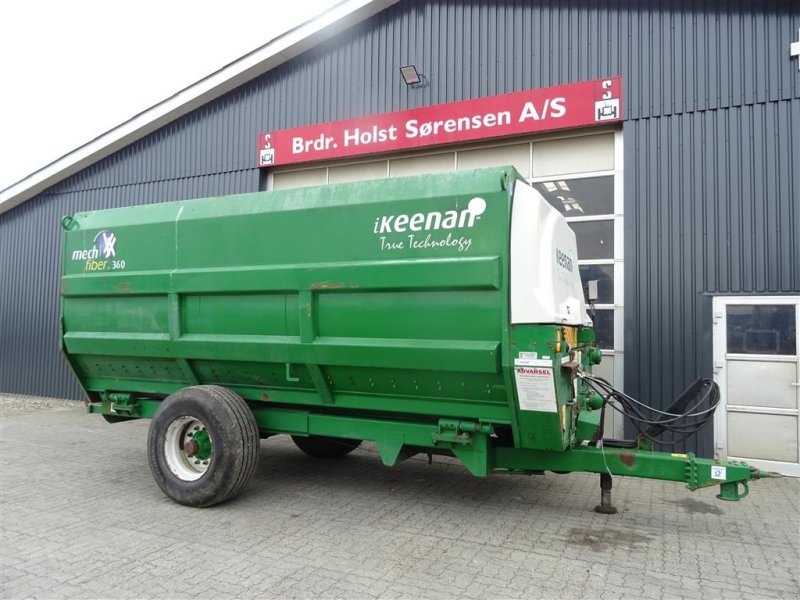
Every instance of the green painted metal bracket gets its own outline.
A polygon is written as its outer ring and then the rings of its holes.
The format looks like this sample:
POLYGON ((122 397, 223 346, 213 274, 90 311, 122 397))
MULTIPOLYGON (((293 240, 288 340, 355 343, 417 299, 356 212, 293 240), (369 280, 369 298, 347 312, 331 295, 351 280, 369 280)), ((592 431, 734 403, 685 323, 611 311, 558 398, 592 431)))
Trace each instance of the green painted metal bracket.
POLYGON ((432 433, 433 444, 438 445, 443 443, 447 444, 468 445, 472 444, 472 436, 470 433, 454 431, 436 431, 432 433))
POLYGON ((313 342, 317 335, 316 308, 316 299, 313 291, 307 290, 300 290, 298 299, 299 305, 299 323, 300 341, 303 343, 309 343, 313 342))
POLYGON ((440 419, 438 423, 438 429, 432 433, 432 439, 434 446, 443 443, 465 445, 469 445, 473 443, 473 433, 477 433, 488 435, 493 432, 493 427, 488 424, 450 419, 440 419))
POLYGON ((392 431, 381 431, 375 433, 373 442, 375 442, 384 465, 388 466, 392 466, 396 464, 405 443, 405 437, 402 432, 392 431))
POLYGON ((488 475, 492 469, 492 454, 489 447, 489 436, 485 433, 474 433, 472 436, 472 442, 469 446, 455 445, 452 447, 452 451, 455 455, 473 475, 481 477, 488 475))
POLYGON ((110 417, 115 417, 120 416, 134 418, 152 418, 160 405, 160 401, 156 400, 142 399, 133 398, 130 394, 108 393, 103 393, 101 396, 102 401, 87 404, 87 412, 91 414, 100 414, 110 417))
POLYGON ((127 393, 109 393, 104 395, 108 403, 108 410, 113 414, 124 416, 138 416, 137 400, 127 393))
POLYGON ((326 380, 319 365, 315 364, 305 364, 308 370, 313 383, 321 398, 323 404, 330 405, 334 403, 333 396, 326 380))
POLYGON ((737 501, 745 497, 749 494, 749 487, 747 482, 734 481, 736 482, 728 482, 720 484, 720 494, 716 496, 719 499, 727 501, 737 501), (743 487, 743 491, 740 495, 739 490, 738 492, 740 483, 743 487))
POLYGON ((679 457, 683 456, 684 460, 684 466, 685 480, 690 490, 693 491, 697 490, 700 486, 700 473, 696 459, 693 453, 688 453, 684 455, 675 455, 679 457))
POLYGON ((72 215, 66 215, 61 218, 60 223, 64 230, 68 231, 79 228, 79 223, 72 215))
POLYGON ((290 363, 286 363, 285 368, 285 377, 287 382, 290 382, 295 383, 300 381, 300 378, 298 377, 293 376, 291 372, 291 365, 290 363))
POLYGON ((595 411, 581 410, 578 415, 575 436, 577 440, 593 440, 598 432, 600 425, 600 419, 601 415, 600 411, 595 411))
POLYGON ((175 360, 179 366, 184 374, 188 382, 192 385, 198 385, 202 382, 200 380, 192 368, 188 360, 186 359, 180 358, 175 360))
POLYGON ((179 339, 181 335, 180 299, 177 293, 172 292, 167 294, 168 310, 168 314, 169 336, 171 340, 179 339))
POLYGON ((432 441, 435 447, 443 445, 449 448, 471 473, 476 476, 486 476, 491 471, 490 462, 489 436, 493 431, 493 427, 488 424, 450 419, 439 419, 438 429, 432 433, 432 441))
MULTIPOLYGON (((174 292, 167 293, 168 311, 168 318, 169 334, 170 340, 177 340, 182 336, 181 319, 181 309, 180 298, 178 294, 174 292)), ((184 375, 188 383, 192 385, 198 385, 200 381, 187 359, 183 358, 177 358, 176 361, 184 375)))

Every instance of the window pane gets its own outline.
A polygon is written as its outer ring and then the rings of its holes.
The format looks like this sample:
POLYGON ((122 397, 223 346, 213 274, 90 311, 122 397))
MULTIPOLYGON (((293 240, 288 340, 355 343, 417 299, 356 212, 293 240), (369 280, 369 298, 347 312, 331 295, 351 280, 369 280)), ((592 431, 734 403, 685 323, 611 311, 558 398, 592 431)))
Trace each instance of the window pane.
POLYGON ((578 252, 578 258, 583 260, 598 259, 609 259, 613 258, 614 248, 614 224, 613 220, 606 220, 602 221, 573 222, 569 225, 575 233, 577 242, 578 252))
POLYGON ((613 176, 598 177, 577 179, 556 179, 549 181, 533 183, 533 187, 542 194, 547 201, 564 215, 568 217, 594 215, 605 215, 614 213, 614 199, 613 194, 614 180, 613 176))
POLYGON ((598 299, 595 301, 599 304, 614 304, 614 265, 580 265, 579 269, 584 291, 585 298, 587 303, 589 302, 588 293, 588 283, 592 280, 597 280, 598 284, 598 299))
POLYGON ((595 331, 596 341, 599 348, 613 350, 614 348, 614 309, 597 309, 593 318, 593 326, 595 331))
POLYGON ((727 353, 795 355, 797 351, 795 309, 794 305, 728 305, 727 310, 727 353))

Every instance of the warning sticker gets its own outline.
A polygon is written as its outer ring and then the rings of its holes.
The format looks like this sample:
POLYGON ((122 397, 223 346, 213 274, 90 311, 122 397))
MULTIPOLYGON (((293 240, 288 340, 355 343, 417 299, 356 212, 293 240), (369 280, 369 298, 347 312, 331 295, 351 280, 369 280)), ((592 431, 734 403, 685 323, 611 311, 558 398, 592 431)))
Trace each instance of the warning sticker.
POLYGON ((711 465, 711 478, 715 480, 727 480, 726 473, 726 467, 715 465, 711 465))
POLYGON ((557 409, 552 364, 550 360, 533 359, 521 357, 515 360, 515 377, 520 410, 549 412, 556 413, 557 409))

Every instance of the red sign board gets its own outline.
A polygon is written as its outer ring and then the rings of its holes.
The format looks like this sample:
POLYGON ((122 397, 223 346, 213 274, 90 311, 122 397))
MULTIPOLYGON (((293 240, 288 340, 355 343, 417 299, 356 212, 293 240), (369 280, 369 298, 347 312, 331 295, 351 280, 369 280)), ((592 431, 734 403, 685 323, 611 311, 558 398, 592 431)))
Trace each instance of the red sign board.
POLYGON ((622 117, 621 91, 622 77, 602 79, 506 94, 352 119, 275 131, 262 132, 259 136, 258 167, 264 167, 387 152, 490 138, 495 138, 620 121, 622 117))

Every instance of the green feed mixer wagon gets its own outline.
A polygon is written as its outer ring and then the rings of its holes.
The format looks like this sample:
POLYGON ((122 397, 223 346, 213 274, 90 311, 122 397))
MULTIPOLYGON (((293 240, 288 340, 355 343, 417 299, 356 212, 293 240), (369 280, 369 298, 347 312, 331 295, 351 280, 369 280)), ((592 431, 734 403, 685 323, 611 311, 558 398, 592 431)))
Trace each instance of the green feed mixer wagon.
POLYGON ((578 269, 575 236, 563 218, 511 167, 192 200, 81 213, 64 218, 61 347, 89 398, 88 409, 112 422, 151 417, 147 451, 155 480, 166 495, 182 505, 211 506, 237 495, 255 472, 261 438, 288 433, 301 451, 320 458, 343 457, 365 440, 373 441, 384 464, 391 465, 418 453, 454 456, 473 474, 583 471, 601 474, 601 511, 614 512, 610 500, 612 474, 686 482, 691 490, 719 483, 721 499, 734 500, 746 495, 748 481, 766 475, 741 462, 725 462, 651 450, 659 434, 689 435, 710 421, 720 395, 713 381, 699 379, 665 411, 653 410, 590 373, 600 359, 578 269), (604 414, 620 409, 641 433, 633 440, 603 439, 604 414))

